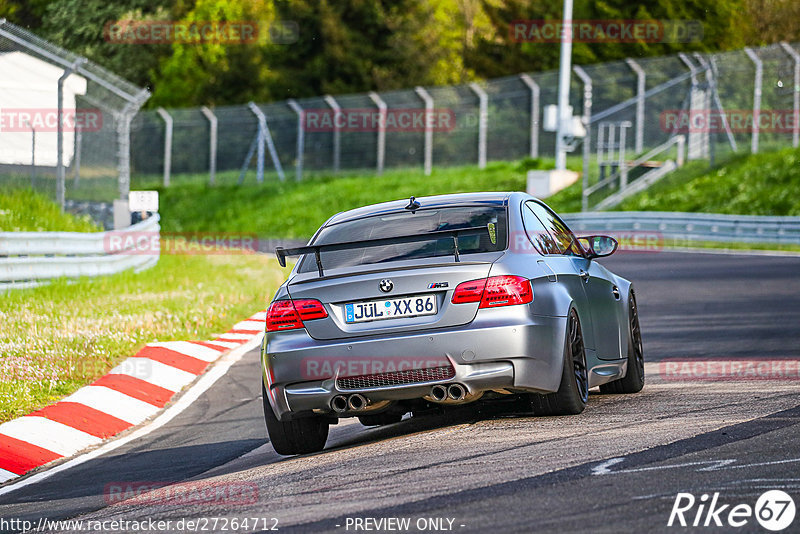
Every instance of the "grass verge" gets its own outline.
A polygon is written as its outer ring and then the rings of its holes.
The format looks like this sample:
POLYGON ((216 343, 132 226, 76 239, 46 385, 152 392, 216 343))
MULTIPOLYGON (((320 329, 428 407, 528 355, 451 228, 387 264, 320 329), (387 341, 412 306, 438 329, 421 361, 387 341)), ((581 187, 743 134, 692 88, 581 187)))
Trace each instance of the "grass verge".
POLYGON ((0 231, 10 232, 23 231, 60 231, 83 232, 97 232, 102 230, 87 216, 81 217, 61 212, 58 205, 54 203, 44 194, 27 189, 17 189, 5 188, 0 190, 0 231))
POLYGON ((149 342, 173 340, 202 340, 227 330, 235 323, 264 308, 288 271, 282 270, 273 259, 263 255, 163 255, 156 266, 141 273, 125 272, 111 276, 72 281, 62 280, 37 288, 2 293, 0 344, 0 423, 49 404, 91 382, 149 342))

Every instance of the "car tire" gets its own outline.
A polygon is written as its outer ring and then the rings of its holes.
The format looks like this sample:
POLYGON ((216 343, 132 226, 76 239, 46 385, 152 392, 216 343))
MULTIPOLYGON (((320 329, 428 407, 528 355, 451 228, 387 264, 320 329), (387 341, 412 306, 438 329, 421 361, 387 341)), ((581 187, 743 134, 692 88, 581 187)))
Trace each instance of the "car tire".
POLYGON ((638 309, 633 288, 631 288, 629 300, 628 343, 627 372, 625 377, 600 386, 601 393, 608 394, 623 394, 636 393, 642 390, 645 380, 644 359, 642 346, 641 331, 639 323, 638 309))
POLYGON ((531 407, 534 414, 547 416, 560 415, 573 415, 581 413, 584 409, 588 401, 588 373, 580 321, 576 311, 572 309, 568 317, 561 382, 557 392, 549 394, 530 396, 531 407))
POLYGON ((400 422, 403 416, 402 414, 390 413, 381 413, 377 414, 372 414, 360 416, 358 418, 360 422, 363 426, 380 426, 394 424, 400 422))
POLYGON ((298 417, 284 422, 278 420, 270 404, 265 390, 262 383, 262 397, 265 421, 270 442, 277 453, 283 455, 291 455, 318 452, 324 449, 329 429, 329 423, 327 419, 319 416, 298 417))

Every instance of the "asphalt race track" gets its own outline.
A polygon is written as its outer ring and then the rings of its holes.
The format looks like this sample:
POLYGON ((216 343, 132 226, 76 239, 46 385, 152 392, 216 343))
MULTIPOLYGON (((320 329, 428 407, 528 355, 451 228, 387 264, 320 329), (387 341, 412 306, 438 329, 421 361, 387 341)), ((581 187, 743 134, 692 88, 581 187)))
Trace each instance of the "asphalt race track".
MULTIPOLYGON (((513 415, 513 407, 499 406, 410 419, 388 427, 367 429, 354 420, 332 427, 327 449, 319 454, 290 458, 279 457, 266 443, 261 408, 257 351, 249 353, 187 410, 160 429, 105 456, 0 497, 0 519, 74 518, 95 520, 164 521, 265 518, 260 524, 234 530, 233 523, 205 523, 207 531, 260 531, 265 526, 291 532, 360 532, 379 526, 397 531, 599 532, 691 530, 666 526, 678 493, 717 495, 720 504, 730 505, 719 519, 726 522, 729 509, 738 504, 755 505, 757 497, 769 489, 782 489, 800 503, 800 381, 788 379, 758 380, 676 380, 663 376, 665 358, 701 360, 736 358, 775 360, 800 357, 800 257, 661 252, 621 252, 602 263, 635 282, 639 302, 648 375, 644 392, 630 396, 593 394, 583 415, 565 418, 539 418, 513 415), (189 480, 248 490, 240 498, 203 505, 146 499, 107 506, 109 485, 131 482, 180 482, 189 480), (409 529, 385 520, 409 518, 409 529)), ((744 526, 724 531, 766 532, 752 516, 744 526)), ((800 517, 785 532, 800 532, 800 517)), ((687 522, 695 521, 696 506, 686 513, 687 522)), ((712 527, 695 530, 723 531, 712 527)))

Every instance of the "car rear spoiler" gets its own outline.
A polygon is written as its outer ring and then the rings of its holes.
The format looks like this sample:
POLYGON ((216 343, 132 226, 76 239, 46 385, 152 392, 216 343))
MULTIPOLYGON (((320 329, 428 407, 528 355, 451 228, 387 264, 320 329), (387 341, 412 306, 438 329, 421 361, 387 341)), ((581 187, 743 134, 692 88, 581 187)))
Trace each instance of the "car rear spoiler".
POLYGON ((461 229, 436 231, 424 234, 355 241, 347 243, 338 243, 315 245, 293 248, 277 247, 275 251, 279 263, 282 267, 286 267, 286 257, 310 254, 314 254, 320 278, 324 275, 321 254, 323 252, 338 251, 358 249, 387 245, 430 241, 445 238, 453 238, 454 256, 456 262, 460 261, 458 240, 459 236, 478 235, 486 233, 491 236, 491 232, 487 226, 461 229))

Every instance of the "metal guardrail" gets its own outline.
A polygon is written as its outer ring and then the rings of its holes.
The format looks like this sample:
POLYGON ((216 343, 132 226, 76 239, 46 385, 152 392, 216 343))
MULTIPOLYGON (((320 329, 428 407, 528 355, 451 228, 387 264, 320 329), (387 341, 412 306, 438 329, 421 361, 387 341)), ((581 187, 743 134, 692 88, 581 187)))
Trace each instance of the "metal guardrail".
MULTIPOLYGON (((160 236, 159 215, 154 215, 146 220, 119 231, 92 233, 66 232, 0 232, 0 290, 33 287, 52 279, 64 277, 68 278, 89 277, 113 274, 130 269, 141 271, 158 263, 159 255, 151 253, 139 254, 133 250, 137 245, 136 239, 125 239, 126 234, 138 237, 144 235, 150 240, 158 240, 160 236)), ((154 250, 151 244, 149 250, 154 250)))
POLYGON ((762 243, 771 244, 800 244, 800 217, 756 216, 669 212, 589 212, 565 214, 563 218, 576 233, 595 232, 603 232, 624 233, 628 232, 653 233, 664 239, 675 239, 684 242, 762 243))

